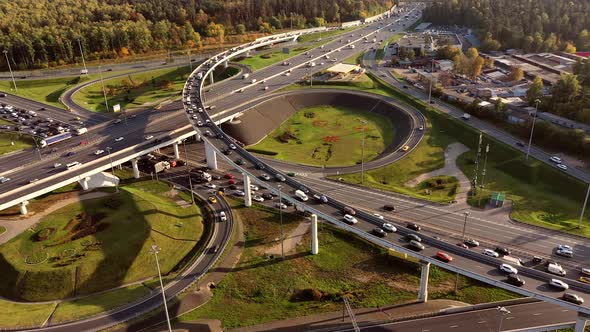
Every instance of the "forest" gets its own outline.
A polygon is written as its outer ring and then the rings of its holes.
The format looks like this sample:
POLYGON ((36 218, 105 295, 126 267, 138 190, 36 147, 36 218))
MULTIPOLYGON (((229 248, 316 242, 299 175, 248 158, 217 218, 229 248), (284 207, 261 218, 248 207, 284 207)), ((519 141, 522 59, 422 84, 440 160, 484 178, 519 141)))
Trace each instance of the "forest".
POLYGON ((590 0, 445 0, 435 2, 423 12, 425 21, 440 24, 455 24, 474 28, 483 42, 481 46, 481 51, 489 51, 501 49, 516 48, 522 49, 528 52, 547 52, 564 51, 572 53, 576 51, 590 50, 590 0))
MULTIPOLYGON (((302 28, 337 23, 374 15, 392 6, 394 0, 164 0, 15 0, 0 2, 0 51, 6 50, 13 69, 46 68, 80 61, 80 45, 88 59, 116 58, 162 50, 198 49, 207 45, 243 42, 263 34, 286 28, 302 28)), ((3 56, 0 62, 0 70, 8 69, 3 56)))

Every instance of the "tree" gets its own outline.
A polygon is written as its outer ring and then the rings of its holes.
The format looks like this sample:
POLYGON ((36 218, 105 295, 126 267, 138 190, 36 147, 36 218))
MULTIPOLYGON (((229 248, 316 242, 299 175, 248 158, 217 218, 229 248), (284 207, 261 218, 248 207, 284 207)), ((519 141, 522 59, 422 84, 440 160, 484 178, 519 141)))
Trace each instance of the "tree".
POLYGON ((452 60, 455 56, 463 54, 462 53, 462 52, 459 48, 450 46, 451 45, 447 45, 443 47, 438 49, 436 54, 436 58, 441 59, 445 59, 452 60))
POLYGON ((538 99, 540 100, 543 96, 543 82, 540 76, 536 76, 531 84, 530 84, 526 94, 527 100, 529 104, 530 105, 532 105, 536 102, 534 101, 538 99))
POLYGON ((217 24, 213 22, 211 22, 211 23, 207 25, 207 35, 208 37, 212 37, 216 39, 220 42, 224 41, 225 34, 225 30, 223 25, 221 24, 217 24))
POLYGON ((245 34, 246 30, 246 28, 244 24, 238 24, 237 26, 236 24, 235 30, 236 28, 236 33, 240 35, 241 35, 245 34))
POLYGON ((412 61, 415 60, 416 55, 414 50, 412 49, 407 52, 407 58, 412 61))
POLYGON ((513 66, 507 78, 509 82, 510 81, 519 81, 523 79, 524 77, 524 72, 520 66, 513 66))
POLYGON ((572 42, 570 41, 566 42, 563 52, 564 51, 565 53, 569 53, 571 54, 576 53, 576 48, 572 42))
POLYGON ((486 57, 484 60, 484 67, 489 69, 493 69, 495 64, 495 63, 494 59, 490 57, 486 57))
POLYGON ((479 56, 473 60, 472 61, 470 69, 469 76, 473 79, 474 79, 481 74, 482 68, 483 68, 484 60, 482 57, 479 56))
POLYGON ((470 48, 469 48, 465 54, 468 59, 476 59, 479 55, 479 53, 476 48, 472 47, 470 48))
POLYGON ((575 75, 577 75, 578 79, 582 85, 586 86, 590 86, 590 58, 585 58, 587 59, 577 61, 574 65, 573 67, 573 71, 575 75))
POLYGON ((570 102, 579 95, 581 88, 576 75, 572 74, 562 74, 557 82, 553 87, 552 92, 553 98, 555 102, 570 102))

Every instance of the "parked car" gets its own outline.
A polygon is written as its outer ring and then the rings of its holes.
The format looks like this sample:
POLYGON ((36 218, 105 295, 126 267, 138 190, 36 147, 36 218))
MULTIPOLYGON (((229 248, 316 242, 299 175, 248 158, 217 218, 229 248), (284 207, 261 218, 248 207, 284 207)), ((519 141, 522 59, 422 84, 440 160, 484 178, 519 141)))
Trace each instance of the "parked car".
POLYGON ((260 196, 255 195, 255 196, 252 197, 252 201, 253 200, 257 202, 264 202, 264 198, 260 196))

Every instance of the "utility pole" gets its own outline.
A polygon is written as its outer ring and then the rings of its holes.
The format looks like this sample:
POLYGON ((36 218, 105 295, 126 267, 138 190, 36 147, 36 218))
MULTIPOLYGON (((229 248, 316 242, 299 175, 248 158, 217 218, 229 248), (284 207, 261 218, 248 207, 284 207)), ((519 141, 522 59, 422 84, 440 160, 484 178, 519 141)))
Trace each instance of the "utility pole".
POLYGON ((79 47, 83 63, 83 65, 86 76, 88 76, 88 71, 85 62, 83 51, 80 40, 80 38, 77 39, 77 40, 79 47))
POLYGON ((579 220, 577 228, 579 229, 581 228, 581 224, 584 216, 585 210, 590 194, 590 182, 588 185, 588 188, 584 202, 579 220))
POLYGON ((434 59, 433 57, 432 61, 430 77, 430 81, 429 94, 428 100, 429 104, 431 104, 432 90, 432 85, 434 69, 434 59))
POLYGON ((192 65, 190 53, 190 47, 188 50, 188 57, 190 69, 190 73, 192 73, 193 69, 192 70, 192 65))
POLYGON ((187 174, 189 182, 189 187, 191 194, 192 204, 195 204, 194 191, 193 193, 192 179, 190 173, 189 161, 188 156, 186 145, 186 143, 187 142, 183 141, 183 145, 185 154, 185 160, 187 172, 187 174))
MULTIPOLYGON (((484 164, 482 172, 482 179, 480 187, 481 189, 481 193, 483 194, 485 180, 487 161, 487 159, 489 151, 489 144, 487 144, 486 147, 484 160, 484 164)), ((480 194, 478 201, 478 207, 480 206, 481 200, 481 196, 480 194)))
POLYGON ((281 189, 282 187, 279 183, 278 187, 279 193, 279 208, 280 226, 280 230, 281 250, 281 254, 283 261, 284 259, 284 246, 283 231, 282 212, 282 204, 283 206, 282 197, 282 193, 281 189))
POLYGON ((8 51, 7 50, 3 50, 3 52, 5 56, 8 67, 10 72, 14 87, 15 91, 15 93, 18 93, 16 82, 13 74, 9 60, 7 55, 8 53, 8 51))
MULTIPOLYGON (((110 153, 112 149, 111 147, 106 147, 107 152, 109 157, 110 163, 112 174, 114 177, 115 175, 112 159, 111 156, 111 153, 110 153)), ((116 191, 114 192, 118 193, 119 191, 118 187, 118 183, 116 182, 115 181, 115 185, 116 191)))
POLYGON ((367 123, 367 121, 363 120, 361 120, 362 127, 361 128, 363 133, 362 138, 361 149, 362 147, 361 156, 361 185, 364 185, 364 155, 365 139, 365 135, 366 131, 365 130, 365 126, 367 123))
POLYGON ((539 105, 541 101, 538 99, 536 99, 535 102, 535 111, 533 117, 533 121, 531 129, 527 151, 525 159, 525 161, 528 161, 528 159, 530 152, 532 141, 535 124, 537 116, 538 108, 539 105))
POLYGON ((169 331, 172 332, 170 320, 167 305, 166 297, 162 279, 161 274, 160 266, 159 265, 158 256, 157 256, 160 250, 160 248, 156 245, 152 245, 151 248, 151 253, 154 254, 156 262, 159 279, 160 283, 163 300, 165 313, 166 315, 167 322, 168 328, 169 331))
POLYGON ((472 196, 476 195, 477 193, 477 181, 479 169, 479 160, 481 152, 481 146, 482 142, 483 134, 481 131, 479 135, 478 145, 475 163, 476 164, 475 169, 473 183, 472 182, 473 191, 472 196))
POLYGON ((100 65, 98 68, 103 94, 106 110, 108 113, 109 109, 108 103, 107 99, 106 92, 103 79, 101 67, 100 65))
MULTIPOLYGON (((470 214, 470 212, 469 211, 465 211, 464 214, 465 217, 464 222, 462 234, 462 243, 464 243, 465 239, 466 228, 468 217, 470 214)), ((459 292, 458 291, 458 288, 459 276, 458 272, 456 273, 455 288, 455 293, 459 292)))

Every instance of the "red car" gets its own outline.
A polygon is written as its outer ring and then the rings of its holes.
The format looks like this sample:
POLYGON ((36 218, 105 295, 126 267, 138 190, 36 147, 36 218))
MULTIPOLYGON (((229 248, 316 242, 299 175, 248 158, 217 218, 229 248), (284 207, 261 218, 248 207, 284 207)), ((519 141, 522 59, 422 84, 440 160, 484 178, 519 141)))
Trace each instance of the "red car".
POLYGON ((236 182, 234 179, 230 179, 228 182, 229 185, 233 185, 237 183, 236 182))
POLYGON ((453 259, 452 256, 448 255, 448 254, 441 251, 438 251, 435 257, 440 260, 448 263, 452 262, 453 259))
POLYGON ((232 174, 228 173, 223 176, 227 179, 234 179, 234 176, 232 174))

